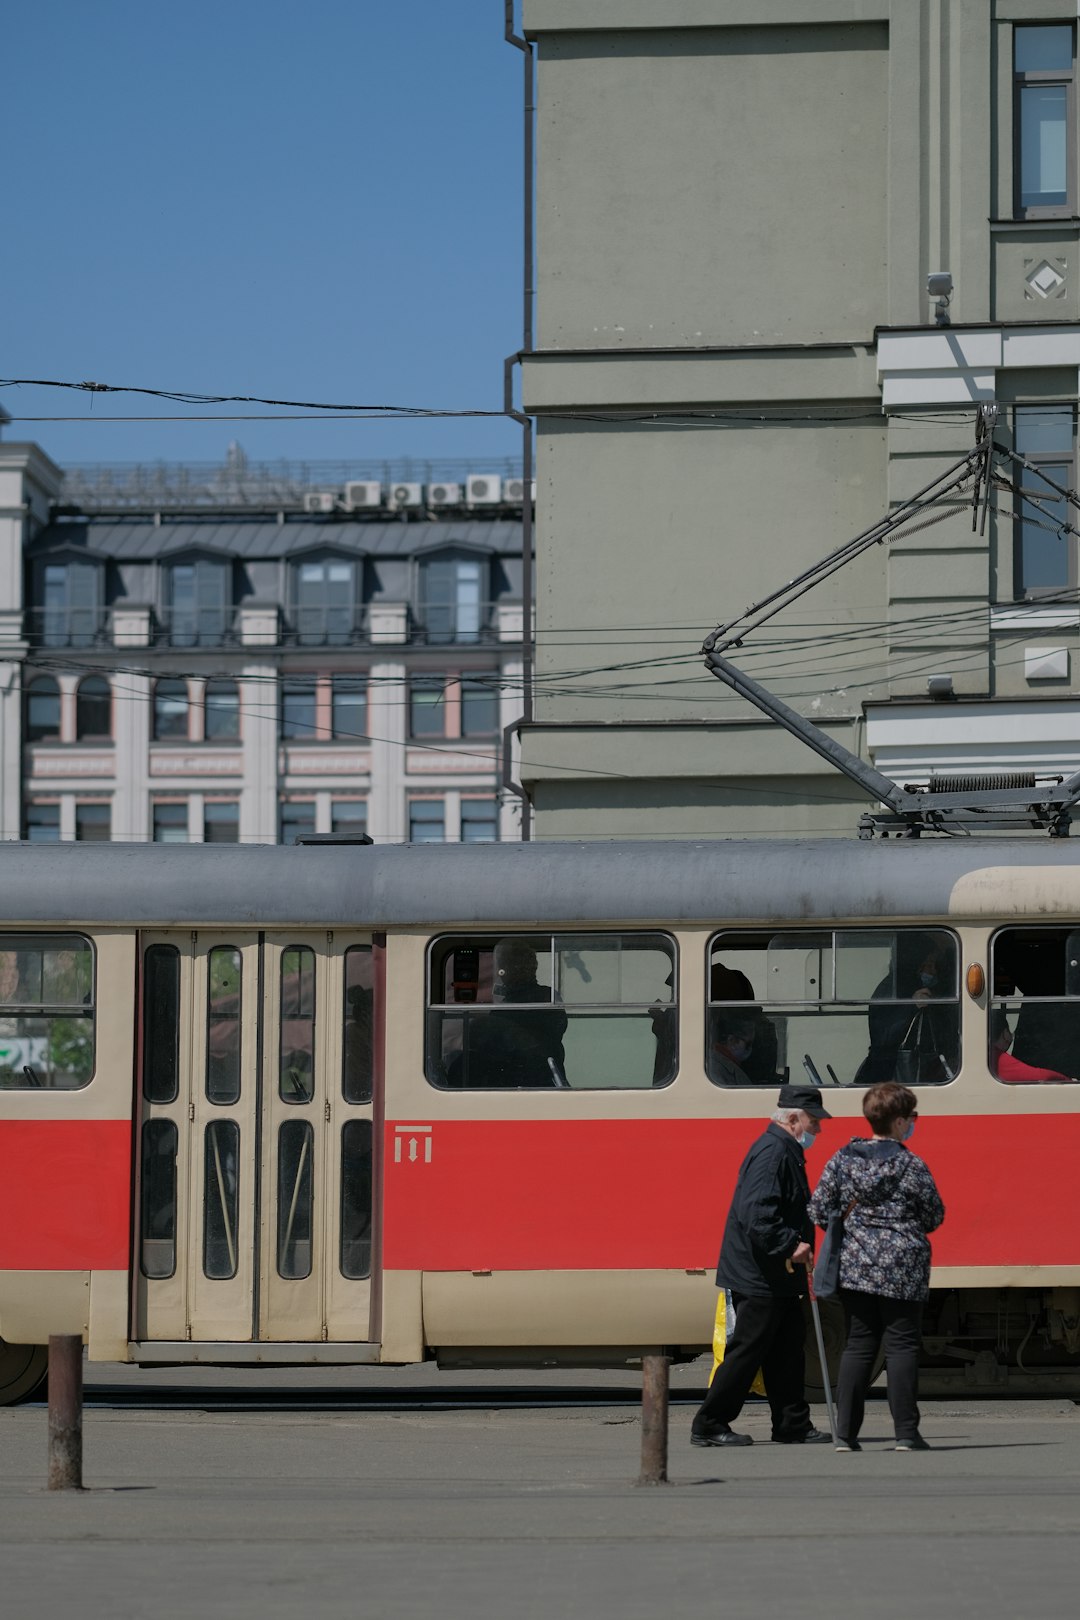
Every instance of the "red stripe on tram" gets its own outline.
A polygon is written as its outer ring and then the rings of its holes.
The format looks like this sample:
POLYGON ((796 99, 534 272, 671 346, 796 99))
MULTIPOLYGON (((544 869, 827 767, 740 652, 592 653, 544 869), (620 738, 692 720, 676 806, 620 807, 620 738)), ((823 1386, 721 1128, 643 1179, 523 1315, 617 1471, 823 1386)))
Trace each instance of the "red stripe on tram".
MULTIPOLYGON (((411 1270, 688 1269, 714 1266, 738 1165, 763 1123, 755 1120, 388 1121, 385 1133, 384 1266, 411 1270)), ((921 1116, 914 1145, 937 1179, 947 1210, 945 1225, 932 1238, 934 1262, 942 1266, 1080 1265, 1080 1231, 1072 1189, 1080 1146, 1080 1115, 921 1116)), ((853 1119, 828 1122, 807 1160, 811 1184, 830 1154, 857 1134, 853 1119)))
POLYGON ((0 1121, 0 1270, 29 1270, 128 1269, 130 1255, 129 1219, 132 1127, 130 1121, 10 1120, 0 1121))

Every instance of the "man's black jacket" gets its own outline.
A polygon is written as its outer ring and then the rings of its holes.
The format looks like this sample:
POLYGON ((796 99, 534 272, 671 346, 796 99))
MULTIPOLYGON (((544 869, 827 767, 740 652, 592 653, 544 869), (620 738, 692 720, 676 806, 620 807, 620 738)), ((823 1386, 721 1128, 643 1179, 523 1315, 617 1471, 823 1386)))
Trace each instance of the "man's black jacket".
POLYGON ((814 1230, 807 1214, 809 1191, 802 1147, 788 1132, 772 1122, 753 1144, 742 1162, 724 1233, 717 1275, 717 1285, 747 1296, 794 1297, 806 1292, 807 1269, 799 1265, 789 1274, 784 1264, 801 1241, 813 1242, 814 1230))

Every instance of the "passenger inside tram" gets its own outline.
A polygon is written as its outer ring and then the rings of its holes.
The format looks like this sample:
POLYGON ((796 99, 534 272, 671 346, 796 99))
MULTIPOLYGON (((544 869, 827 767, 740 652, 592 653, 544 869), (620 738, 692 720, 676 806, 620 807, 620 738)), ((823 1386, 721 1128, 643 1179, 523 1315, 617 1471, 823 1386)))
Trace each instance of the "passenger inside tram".
POLYGON ((739 1009, 728 1012, 713 1009, 710 1019, 710 1045, 708 1071, 710 1079, 717 1084, 733 1086, 745 1086, 753 1083, 749 1077, 747 1066, 751 1058, 756 1036, 762 1021, 759 1014, 752 1009, 739 1009))
POLYGON ((954 946, 944 933, 905 930, 897 932, 895 954, 887 973, 873 991, 867 1017, 871 1045, 854 1081, 865 1086, 894 1081, 904 1084, 936 1083, 953 1078, 958 1066, 959 1009, 955 1002, 936 1006, 939 996, 951 993, 954 976, 954 946))
POLYGON ((1016 1083, 1069 1080, 1080 1074, 1080 931, 1057 928, 1003 930, 994 940, 992 952, 993 996, 996 1004, 991 1017, 991 1067, 999 1079, 1016 1083), (1000 1044, 1010 1016, 1014 1021, 1010 1047, 1004 1051, 1000 1044))
POLYGON ((505 1004, 477 1019, 471 1029, 469 1084, 519 1088, 566 1086, 563 1038, 569 1020, 551 987, 537 982, 538 955, 530 942, 518 937, 497 941, 493 954, 494 978, 492 1002, 505 1004), (518 1010, 545 1003, 549 1010, 539 1012, 518 1010))
MULTIPOLYGON (((746 1077, 740 1084, 779 1085, 786 1077, 778 1072, 778 1038, 776 1028, 770 1019, 764 1015, 760 1006, 749 1008, 755 1020, 754 1039, 750 1050, 741 1066, 746 1077)), ((756 1003, 757 999, 751 982, 746 974, 725 964, 722 960, 714 959, 710 969, 710 998, 712 1002, 756 1003)))
POLYGON ((1019 1060, 1009 1051, 1014 1038, 1005 1011, 1000 1009, 992 1011, 990 1021, 991 1043, 991 1068, 997 1078, 1012 1083, 1037 1083, 1047 1081, 1067 1081, 1070 1076, 1051 1069, 1035 1067, 1019 1060))

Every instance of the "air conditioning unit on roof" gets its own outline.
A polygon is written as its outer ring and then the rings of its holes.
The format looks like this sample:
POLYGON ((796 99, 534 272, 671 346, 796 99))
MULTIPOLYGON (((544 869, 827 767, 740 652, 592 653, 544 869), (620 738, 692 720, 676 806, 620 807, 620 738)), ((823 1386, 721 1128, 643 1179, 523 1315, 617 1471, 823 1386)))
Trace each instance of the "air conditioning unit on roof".
POLYGON ((407 482, 391 484, 388 494, 388 505, 395 510, 418 508, 422 506, 422 488, 419 483, 407 482))
POLYGON ((379 508, 382 503, 382 484, 377 480, 355 480, 345 482, 345 505, 347 510, 367 510, 379 508))
POLYGON ((430 483, 427 487, 427 503, 430 508, 438 508, 459 507, 462 502, 462 488, 460 484, 448 482, 430 483))
POLYGON ((500 504, 502 497, 501 478, 494 474, 470 474, 466 481, 466 507, 473 508, 492 506, 500 504))
MULTIPOLYGON (((523 505, 523 496, 525 488, 525 481, 520 478, 507 478, 502 480, 502 498, 505 503, 519 506, 523 505)), ((536 486, 536 480, 531 480, 530 485, 530 501, 535 504, 536 486)))
POLYGON ((303 500, 304 510, 313 513, 333 513, 337 507, 337 497, 334 492, 326 491, 309 491, 304 494, 303 500))

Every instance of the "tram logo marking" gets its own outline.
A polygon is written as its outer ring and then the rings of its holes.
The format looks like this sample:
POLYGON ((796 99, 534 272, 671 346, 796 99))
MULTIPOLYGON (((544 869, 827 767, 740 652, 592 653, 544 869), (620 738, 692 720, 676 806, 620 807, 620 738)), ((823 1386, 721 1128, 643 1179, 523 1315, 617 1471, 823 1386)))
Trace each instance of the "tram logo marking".
POLYGON ((401 1163, 404 1155, 411 1162, 416 1162, 422 1155, 424 1163, 432 1162, 432 1125, 395 1125, 395 1138, 394 1159, 395 1163, 401 1163))

